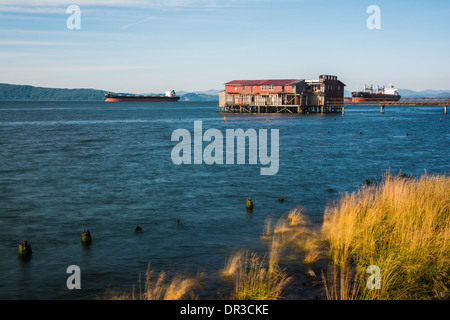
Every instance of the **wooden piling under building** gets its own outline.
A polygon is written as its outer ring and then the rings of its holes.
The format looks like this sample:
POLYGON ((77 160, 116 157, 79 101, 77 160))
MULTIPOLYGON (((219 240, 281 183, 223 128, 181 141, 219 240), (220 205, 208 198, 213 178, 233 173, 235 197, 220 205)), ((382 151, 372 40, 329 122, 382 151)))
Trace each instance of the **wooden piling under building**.
POLYGON ((311 106, 289 105, 274 106, 266 105, 260 106, 238 105, 228 105, 222 106, 218 105, 218 112, 229 113, 247 113, 251 114, 268 113, 285 113, 289 114, 316 113, 343 113, 343 106, 311 106))

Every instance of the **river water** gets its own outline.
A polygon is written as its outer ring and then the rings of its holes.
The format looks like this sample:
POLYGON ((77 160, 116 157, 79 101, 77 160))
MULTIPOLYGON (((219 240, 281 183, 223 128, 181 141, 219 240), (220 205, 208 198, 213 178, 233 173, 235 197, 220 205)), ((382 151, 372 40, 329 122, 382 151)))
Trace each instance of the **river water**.
MULTIPOLYGON (((380 179, 387 170, 417 175, 449 172, 450 125, 442 107, 387 107, 383 115, 377 107, 346 107, 346 114, 272 115, 224 115, 217 112, 217 104, 208 102, 146 103, 66 102, 0 102, 0 299, 94 299, 103 297, 107 289, 115 286, 126 288, 138 284, 139 274, 144 274, 150 262, 153 270, 174 273, 204 274, 203 288, 198 298, 217 299, 228 294, 219 274, 229 256, 242 248, 264 253, 266 244, 260 238, 267 216, 277 220, 295 206, 303 206, 312 220, 320 225, 326 205, 339 197, 340 193, 353 191, 366 180, 380 179), (217 129, 225 136, 226 129, 267 129, 269 139, 275 128, 279 133, 279 168, 275 175, 261 175, 262 164, 213 164, 174 164, 170 155, 177 142, 170 139, 175 129, 186 129, 194 137, 194 121, 202 121, 202 130, 217 129), (69 265, 78 265, 81 271, 81 290, 68 290, 66 283, 69 265), (18 259, 17 248, 22 239, 30 242, 33 252, 31 259, 25 261, 18 259), (92 244, 88 247, 81 245, 81 232, 90 229, 92 244), (256 205, 251 213, 246 212, 245 197, 251 197, 256 205), (137 233, 133 228, 139 224, 143 230, 137 233)), ((308 299, 312 296, 300 286, 290 298, 308 299)), ((203 142, 204 149, 210 142, 203 142)))

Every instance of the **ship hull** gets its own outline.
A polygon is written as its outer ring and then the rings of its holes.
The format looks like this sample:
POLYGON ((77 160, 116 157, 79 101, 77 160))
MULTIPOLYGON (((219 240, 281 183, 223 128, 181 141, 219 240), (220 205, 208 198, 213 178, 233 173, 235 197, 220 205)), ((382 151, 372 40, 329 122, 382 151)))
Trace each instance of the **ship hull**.
POLYGON ((361 92, 357 93, 352 94, 352 102, 354 103, 367 102, 383 102, 394 101, 398 101, 401 99, 401 95, 379 94, 373 94, 361 92))
POLYGON ((395 101, 399 101, 400 99, 400 97, 355 97, 351 99, 353 103, 368 102, 384 102, 395 101))
POLYGON ((162 97, 160 98, 126 98, 112 97, 110 98, 106 98, 105 102, 175 102, 179 100, 180 99, 179 97, 167 98, 162 97))
POLYGON ((122 95, 110 94, 106 94, 105 97, 105 102, 175 102, 179 100, 181 98, 178 96, 172 96, 144 95, 122 95))

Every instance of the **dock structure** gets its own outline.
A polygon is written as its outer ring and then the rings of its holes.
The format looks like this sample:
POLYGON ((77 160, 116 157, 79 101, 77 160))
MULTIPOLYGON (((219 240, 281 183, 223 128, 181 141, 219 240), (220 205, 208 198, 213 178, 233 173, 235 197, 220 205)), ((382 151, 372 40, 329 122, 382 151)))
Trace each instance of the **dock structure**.
POLYGON ((236 80, 225 83, 225 90, 219 93, 219 102, 218 111, 226 113, 341 113, 343 108, 344 98, 344 90, 345 84, 338 80, 336 76, 328 75, 320 75, 318 80, 294 79, 241 80, 236 80), (333 104, 328 104, 327 101, 333 101, 333 104))
POLYGON ((384 113, 387 106, 416 106, 414 107, 423 106, 444 106, 444 113, 447 114, 447 110, 450 103, 450 98, 402 98, 397 101, 375 101, 359 102, 355 103, 343 101, 339 99, 334 100, 329 98, 328 105, 337 107, 340 106, 344 111, 346 106, 380 106, 380 113, 384 113))

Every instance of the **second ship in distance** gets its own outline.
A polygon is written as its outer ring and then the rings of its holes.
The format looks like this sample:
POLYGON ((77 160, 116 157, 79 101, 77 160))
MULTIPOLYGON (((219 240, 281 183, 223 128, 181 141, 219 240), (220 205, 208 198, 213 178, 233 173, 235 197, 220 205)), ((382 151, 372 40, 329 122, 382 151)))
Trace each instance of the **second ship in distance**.
POLYGON ((401 97, 398 91, 398 89, 391 84, 389 84, 388 88, 382 87, 377 86, 377 92, 374 92, 372 85, 368 86, 364 85, 364 91, 352 92, 351 102, 355 103, 364 102, 374 102, 381 101, 379 102, 388 101, 400 101, 401 97))

